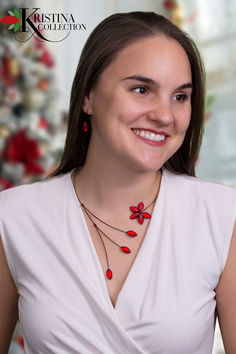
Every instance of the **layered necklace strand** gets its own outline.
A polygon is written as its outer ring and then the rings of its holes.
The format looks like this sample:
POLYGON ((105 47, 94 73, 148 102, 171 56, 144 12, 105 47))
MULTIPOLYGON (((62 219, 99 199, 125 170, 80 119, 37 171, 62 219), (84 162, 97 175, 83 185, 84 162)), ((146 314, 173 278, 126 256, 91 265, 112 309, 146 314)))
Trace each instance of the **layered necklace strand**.
MULTIPOLYGON (((92 223, 96 230, 99 236, 103 246, 106 258, 107 267, 106 274, 107 278, 111 280, 113 275, 112 270, 110 269, 107 251, 103 240, 102 235, 106 237, 108 239, 114 244, 119 247, 121 251, 127 254, 131 253, 131 251, 128 247, 119 245, 100 229, 94 221, 91 215, 105 225, 113 229, 123 233, 131 237, 135 237, 138 235, 135 231, 131 230, 126 231, 113 226, 105 222, 98 217, 85 206, 80 200, 77 194, 78 193, 75 193, 80 204, 86 214, 92 223)), ((137 219, 139 223, 139 224, 143 224, 145 218, 150 219, 152 215, 144 211, 149 208, 155 201, 157 199, 157 195, 156 195, 152 202, 146 207, 144 209, 144 205, 141 201, 136 208, 136 206, 130 206, 129 209, 133 212, 130 216, 130 219, 137 219)), ((73 180, 74 188, 75 190, 75 175, 74 173, 73 180)))

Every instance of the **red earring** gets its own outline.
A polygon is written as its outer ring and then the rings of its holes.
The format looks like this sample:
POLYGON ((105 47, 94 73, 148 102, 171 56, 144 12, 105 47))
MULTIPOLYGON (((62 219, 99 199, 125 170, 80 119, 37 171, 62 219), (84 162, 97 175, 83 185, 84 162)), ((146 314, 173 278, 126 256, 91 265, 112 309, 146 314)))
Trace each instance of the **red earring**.
POLYGON ((84 112, 85 117, 83 123, 83 130, 86 134, 88 131, 89 127, 87 122, 87 118, 89 118, 89 114, 88 116, 87 112, 84 112))
POLYGON ((83 123, 83 128, 84 132, 87 132, 88 130, 88 124, 85 120, 83 123))

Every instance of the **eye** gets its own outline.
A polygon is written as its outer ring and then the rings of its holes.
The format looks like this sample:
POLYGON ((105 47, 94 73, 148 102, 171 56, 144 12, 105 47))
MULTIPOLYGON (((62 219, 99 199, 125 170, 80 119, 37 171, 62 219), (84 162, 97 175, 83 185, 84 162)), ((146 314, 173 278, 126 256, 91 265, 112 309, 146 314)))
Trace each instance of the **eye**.
POLYGON ((147 94, 148 90, 146 87, 142 86, 138 86, 137 88, 137 86, 131 89, 131 90, 141 95, 143 95, 147 94))
POLYGON ((178 94, 174 96, 174 99, 179 102, 182 103, 183 103, 188 100, 188 96, 185 94, 178 94))

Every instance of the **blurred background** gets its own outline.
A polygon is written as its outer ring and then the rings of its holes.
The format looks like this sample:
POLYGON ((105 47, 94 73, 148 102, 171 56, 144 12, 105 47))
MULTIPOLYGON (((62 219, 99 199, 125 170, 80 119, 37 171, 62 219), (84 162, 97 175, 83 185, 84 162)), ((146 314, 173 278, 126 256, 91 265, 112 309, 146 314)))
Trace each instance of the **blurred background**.
MULTIPOLYGON (((65 138, 71 86, 82 47, 91 32, 100 21, 113 13, 135 11, 154 11, 165 16, 190 34, 197 44, 204 60, 207 73, 206 126, 200 156, 196 166, 197 177, 228 185, 236 188, 236 101, 235 97, 236 79, 236 2, 232 0, 165 0, 89 0, 85 1, 77 0, 1 0, 0 5, 0 191, 24 183, 28 183, 43 179, 56 168, 62 154, 65 138), (42 36, 49 40, 40 40, 31 27, 28 33, 20 33, 22 7, 30 10, 36 7, 39 14, 72 14, 77 26, 69 31, 49 26, 45 19, 46 26, 41 32, 42 36)), ((24 343, 19 323, 14 334, 9 353, 23 353, 24 343)), ((213 354, 224 354, 220 332, 217 323, 213 354)))

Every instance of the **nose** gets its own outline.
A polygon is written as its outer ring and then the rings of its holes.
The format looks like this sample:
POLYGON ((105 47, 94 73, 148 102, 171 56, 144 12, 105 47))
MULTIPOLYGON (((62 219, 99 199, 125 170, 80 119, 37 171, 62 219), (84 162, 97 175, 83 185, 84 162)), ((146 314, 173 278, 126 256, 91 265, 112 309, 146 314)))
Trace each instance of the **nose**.
POLYGON ((160 125, 170 125, 173 121, 173 114, 169 100, 167 101, 166 99, 162 98, 163 99, 158 99, 153 102, 149 112, 149 117, 151 120, 159 122, 160 125))

